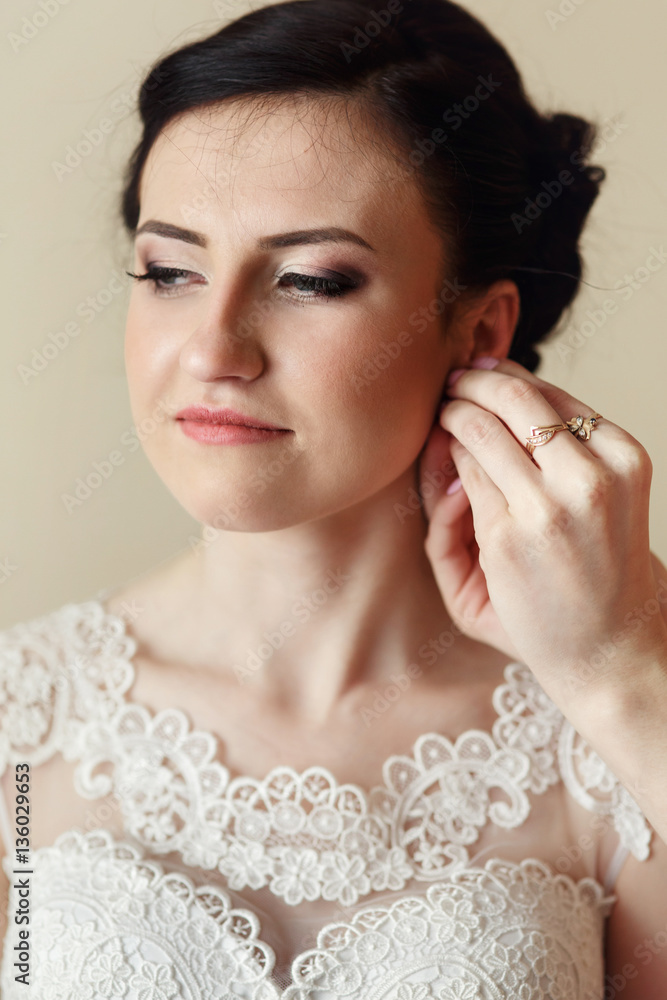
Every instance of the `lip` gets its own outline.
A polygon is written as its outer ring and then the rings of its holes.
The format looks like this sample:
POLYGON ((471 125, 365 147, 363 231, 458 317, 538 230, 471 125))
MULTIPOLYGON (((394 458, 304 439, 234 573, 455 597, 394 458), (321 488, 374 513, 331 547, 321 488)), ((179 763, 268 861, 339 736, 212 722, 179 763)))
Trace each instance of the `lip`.
POLYGON ((179 423, 185 435, 201 443, 209 445, 241 445, 268 442, 276 440, 291 432, 280 430, 271 430, 264 428, 252 427, 235 424, 216 424, 208 422, 183 420, 179 423))
POLYGON ((180 411, 175 415, 175 419, 210 425, 231 425, 249 428, 256 428, 273 431, 285 431, 289 430, 228 408, 214 409, 197 405, 188 407, 180 411))

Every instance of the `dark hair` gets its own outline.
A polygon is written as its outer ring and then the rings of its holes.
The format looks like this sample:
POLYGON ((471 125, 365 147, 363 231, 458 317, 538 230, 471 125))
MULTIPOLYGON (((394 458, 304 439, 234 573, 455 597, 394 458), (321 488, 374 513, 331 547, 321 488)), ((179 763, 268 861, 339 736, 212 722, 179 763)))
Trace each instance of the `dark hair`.
POLYGON ((354 99, 380 126, 418 184, 447 248, 447 275, 474 295, 502 277, 515 281, 521 294, 521 311, 509 356, 533 372, 541 359, 533 347, 551 331, 578 291, 583 268, 578 243, 582 227, 606 172, 586 163, 596 135, 595 125, 568 113, 542 114, 529 102, 517 68, 504 47, 478 19, 450 0, 392 0, 379 12, 372 10, 376 0, 289 0, 250 12, 203 39, 182 47, 156 62, 143 81, 138 99, 144 132, 127 166, 122 197, 122 218, 129 231, 135 230, 139 214, 139 184, 143 165, 156 138, 167 123, 181 113, 229 98, 277 95, 354 99))

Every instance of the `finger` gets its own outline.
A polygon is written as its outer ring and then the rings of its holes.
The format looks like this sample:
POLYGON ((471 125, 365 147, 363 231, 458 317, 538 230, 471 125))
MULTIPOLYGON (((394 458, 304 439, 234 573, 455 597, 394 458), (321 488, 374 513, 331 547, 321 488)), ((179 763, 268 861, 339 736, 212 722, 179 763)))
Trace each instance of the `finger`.
POLYGON ((469 580, 475 575, 477 549, 471 508, 465 490, 461 490, 449 496, 442 496, 433 509, 425 542, 425 549, 448 611, 453 618, 460 617, 460 595, 464 593, 469 580))
POLYGON ((452 456, 457 465, 462 482, 475 509, 490 516, 506 514, 508 507, 518 515, 526 516, 543 494, 545 486, 540 469, 502 421, 493 413, 465 399, 450 400, 444 407, 440 417, 441 425, 451 432, 461 449, 460 453, 452 447, 452 456))
MULTIPOLYGON (((507 498, 483 466, 461 442, 454 438, 449 447, 464 489, 470 501, 475 528, 480 530, 490 523, 495 523, 498 519, 507 515, 509 503, 507 498)), ((505 429, 504 434, 509 439, 509 435, 505 429)))
POLYGON ((479 549, 475 536, 472 511, 469 505, 455 517, 451 517, 452 505, 446 505, 435 514, 430 526, 425 546, 446 608, 453 621, 465 631, 476 617, 488 593, 485 578, 479 562, 479 549), (445 516, 440 520, 441 511, 445 516))
MULTIPOLYGON (((544 396, 558 412, 564 421, 579 415, 586 417, 598 411, 572 395, 564 389, 537 376, 517 363, 508 359, 504 359, 501 363, 503 372, 516 375, 536 385, 544 396)), ((625 430, 605 416, 601 416, 587 441, 576 435, 571 435, 576 443, 584 443, 586 452, 600 459, 608 458, 614 454, 618 447, 641 444, 625 430)))
MULTIPOLYGON (((586 418, 595 412, 589 406, 558 387, 538 378, 517 363, 503 359, 493 370, 468 368, 447 391, 451 399, 467 399, 492 412, 501 419, 524 449, 534 427, 561 427, 567 421, 578 416, 586 418)), ((584 443, 591 446, 590 453, 580 447, 582 440, 567 429, 556 430, 549 440, 535 447, 532 458, 536 465, 546 472, 562 474, 564 456, 570 462, 580 462, 582 470, 592 459, 609 453, 609 437, 598 456, 596 445, 600 440, 593 441, 593 433, 598 431, 596 426, 588 429, 589 437, 584 443)))

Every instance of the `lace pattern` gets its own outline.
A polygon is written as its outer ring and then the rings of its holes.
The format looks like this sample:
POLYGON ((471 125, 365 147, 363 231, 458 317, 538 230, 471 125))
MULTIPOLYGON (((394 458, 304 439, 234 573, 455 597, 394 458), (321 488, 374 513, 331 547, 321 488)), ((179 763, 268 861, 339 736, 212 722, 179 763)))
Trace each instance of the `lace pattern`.
POLYGON ((126 634, 123 619, 105 614, 98 602, 88 602, 82 605, 69 604, 51 613, 0 632, 0 775, 8 762, 28 758, 35 767, 60 751, 67 760, 75 760, 82 727, 88 720, 110 718, 123 702, 123 696, 134 681, 134 670, 130 660, 136 650, 136 642, 126 634))
POLYGON ((290 905, 322 897, 349 906, 373 890, 399 890, 412 878, 433 882, 468 865, 468 849, 488 821, 509 829, 521 825, 530 812, 529 792, 539 795, 562 778, 571 794, 585 807, 609 815, 623 841, 639 859, 647 857, 651 832, 637 804, 548 698, 527 666, 509 663, 492 699, 498 715, 491 734, 473 728, 453 742, 436 732, 419 736, 410 755, 391 755, 383 766, 383 784, 368 792, 353 784, 339 784, 329 770, 316 766, 299 773, 288 767, 275 767, 264 780, 234 777, 216 757, 216 740, 211 733, 191 729, 185 714, 176 708, 153 714, 123 696, 135 679, 131 659, 137 647, 121 619, 107 613, 98 601, 69 605, 45 617, 1 633, 0 768, 30 747, 33 764, 60 750, 67 760, 78 760, 74 787, 86 799, 117 793, 128 834, 154 853, 180 852, 186 865, 221 871, 232 890, 267 886, 290 905))
POLYGON ((574 798, 585 808, 608 818, 618 833, 621 844, 629 849, 639 861, 648 858, 652 829, 647 822, 636 801, 618 780, 606 764, 573 727, 568 720, 564 720, 559 747, 559 762, 564 783, 574 798))
MULTIPOLYGON (((449 877, 429 886, 423 896, 406 895, 388 906, 366 906, 350 920, 328 924, 319 932, 316 947, 296 956, 291 965, 292 984, 281 992, 271 978, 276 955, 261 939, 258 920, 249 910, 232 908, 227 892, 209 885, 197 887, 187 875, 165 872, 159 863, 146 859, 142 850, 102 829, 84 833, 76 828, 58 837, 54 845, 34 851, 33 948, 38 958, 31 987, 34 1000, 91 1000, 117 996, 129 1000, 235 1000, 339 1000, 430 1000, 571 1000, 591 996, 604 983, 600 942, 602 923, 616 897, 605 897, 599 883, 587 877, 576 883, 566 875, 555 875, 537 858, 514 863, 492 859, 483 867, 452 871, 449 877)), ((3 997, 11 1000, 24 995, 9 975, 10 930, 2 970, 3 997)), ((8 876, 11 869, 7 857, 3 863, 8 876)))
MULTIPOLYGON (((392 755, 383 763, 382 784, 368 791, 356 785, 339 783, 328 769, 275 767, 263 780, 232 776, 217 755, 214 734, 192 729, 184 712, 173 708, 153 714, 126 696, 134 681, 135 640, 126 634, 124 622, 94 600, 65 607, 0 633, 0 775, 8 764, 28 759, 35 766, 59 752, 75 764, 75 790, 86 799, 117 794, 128 840, 116 841, 110 830, 71 830, 33 854, 33 979, 30 994, 39 1000, 95 1000, 116 995, 127 1000, 237 1000, 582 1000, 603 990, 602 925, 614 901, 592 877, 575 882, 533 857, 517 863, 492 858, 483 868, 471 865, 468 850, 488 822, 509 829, 520 826, 530 813, 530 800, 561 780, 583 807, 607 817, 636 858, 648 857, 651 831, 636 802, 546 695, 527 666, 511 662, 492 697, 497 716, 490 734, 473 728, 453 742, 437 732, 419 736, 409 754, 392 755), (233 907, 229 893, 209 883, 199 887, 186 873, 169 871, 156 857, 176 852, 191 869, 219 870, 230 890, 267 888, 290 905, 321 898, 351 907, 373 891, 400 892, 411 879, 424 884, 423 893, 409 888, 390 904, 367 903, 352 917, 324 926, 314 946, 291 961, 291 982, 281 993, 273 949, 262 940, 259 920, 249 909, 233 907)), ((0 978, 6 1000, 24 996, 10 969, 16 927, 10 922, 0 978)))

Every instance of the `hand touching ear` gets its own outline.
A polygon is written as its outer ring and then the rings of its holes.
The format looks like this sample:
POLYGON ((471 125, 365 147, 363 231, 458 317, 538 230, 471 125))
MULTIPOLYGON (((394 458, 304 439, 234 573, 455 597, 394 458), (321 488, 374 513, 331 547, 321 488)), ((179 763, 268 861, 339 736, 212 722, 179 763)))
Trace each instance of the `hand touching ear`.
MULTIPOLYGON (((421 456, 420 483, 428 471, 452 459, 463 487, 448 495, 446 483, 424 503, 429 525, 425 547, 447 611, 466 635, 497 648, 530 667, 547 693, 564 711, 567 704, 583 711, 588 697, 610 687, 623 688, 647 657, 665 658, 667 647, 667 627, 661 613, 650 616, 636 629, 630 621, 636 608, 656 604, 657 584, 649 548, 648 517, 651 462, 640 442, 603 415, 586 441, 564 429, 530 454, 524 445, 533 425, 555 425, 595 411, 563 390, 540 379, 515 362, 503 358, 491 371, 478 367, 450 374, 447 402, 421 456)), ((446 477, 450 485, 455 477, 453 468, 446 477)))

